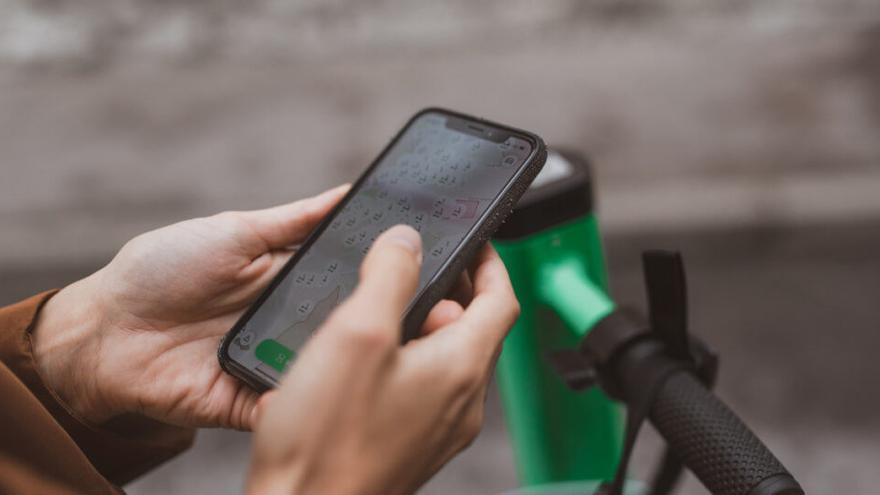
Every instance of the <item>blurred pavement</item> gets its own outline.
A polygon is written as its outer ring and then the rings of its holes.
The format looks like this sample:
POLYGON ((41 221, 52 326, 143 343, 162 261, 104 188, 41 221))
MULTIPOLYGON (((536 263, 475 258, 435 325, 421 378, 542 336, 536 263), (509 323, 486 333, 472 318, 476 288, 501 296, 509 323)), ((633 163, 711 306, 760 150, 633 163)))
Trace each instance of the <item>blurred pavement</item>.
MULTIPOLYGON (((712 232, 682 232, 637 236, 611 236, 607 242, 613 290, 618 300, 645 307, 638 253, 645 248, 677 248, 686 254, 691 295, 691 327, 721 353, 720 395, 740 413, 804 484, 809 493, 871 493, 880 480, 874 461, 880 456, 880 361, 874 356, 880 345, 880 256, 880 223, 789 230, 779 229, 728 230, 712 232)), ((249 434, 208 430, 201 432, 194 449, 126 487, 131 495, 200 493, 239 494, 248 462, 249 434)), ((515 486, 516 479, 496 393, 490 395, 485 431, 473 446, 438 475, 422 492, 426 494, 495 494, 515 486)), ((48 287, 59 286, 93 270, 96 264, 0 273, 4 282, 0 294, 0 303, 9 302, 48 287)), ((634 474, 646 476, 657 452, 657 437, 647 430, 636 456, 634 474)), ((682 494, 704 494, 697 481, 689 477, 682 494)))

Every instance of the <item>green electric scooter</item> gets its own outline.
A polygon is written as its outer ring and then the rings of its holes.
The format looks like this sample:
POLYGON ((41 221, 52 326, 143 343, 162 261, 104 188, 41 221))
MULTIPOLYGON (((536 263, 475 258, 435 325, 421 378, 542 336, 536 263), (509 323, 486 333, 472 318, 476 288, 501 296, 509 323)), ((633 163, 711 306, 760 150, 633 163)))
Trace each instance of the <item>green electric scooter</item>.
POLYGON ((523 312, 507 339, 498 364, 498 383, 522 489, 515 493, 604 495, 637 494, 662 495, 671 491, 683 465, 687 465, 712 493, 738 495, 803 494, 798 484, 754 434, 710 392, 718 361, 705 345, 687 334, 683 263, 677 253, 653 252, 644 255, 650 309, 648 318, 618 307, 607 294, 608 280, 599 227, 593 208, 593 189, 588 162, 575 153, 550 151, 546 165, 493 240, 508 269, 523 312), (651 484, 625 480, 626 464, 642 420, 649 419, 666 440, 669 447, 651 484))

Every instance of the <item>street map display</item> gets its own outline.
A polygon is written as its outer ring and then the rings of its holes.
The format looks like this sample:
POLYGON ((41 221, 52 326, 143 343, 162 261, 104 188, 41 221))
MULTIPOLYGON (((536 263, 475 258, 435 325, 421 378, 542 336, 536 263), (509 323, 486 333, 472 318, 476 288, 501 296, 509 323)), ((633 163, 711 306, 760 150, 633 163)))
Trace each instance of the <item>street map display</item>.
POLYGON ((359 265, 377 236, 395 224, 408 224, 421 233, 424 253, 419 290, 423 288, 456 248, 532 150, 527 141, 513 137, 500 144, 447 127, 447 116, 427 112, 414 122, 314 243, 245 325, 229 348, 230 356, 241 364, 277 382, 300 348, 331 312, 357 286, 359 265))

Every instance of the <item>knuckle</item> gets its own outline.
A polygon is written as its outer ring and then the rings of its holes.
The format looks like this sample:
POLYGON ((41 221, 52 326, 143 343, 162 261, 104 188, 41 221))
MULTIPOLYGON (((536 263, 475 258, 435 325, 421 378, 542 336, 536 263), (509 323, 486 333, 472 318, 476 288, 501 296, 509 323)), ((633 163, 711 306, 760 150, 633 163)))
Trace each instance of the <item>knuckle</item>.
POLYGON ((215 227, 222 231, 236 231, 247 226, 246 213, 239 211, 228 210, 212 215, 206 219, 215 227))
POLYGON ((290 204, 289 209, 285 209, 282 215, 282 211, 277 208, 270 209, 276 217, 288 216, 302 222, 311 223, 315 221, 319 215, 319 210, 313 207, 311 201, 307 200, 298 200, 290 204))
POLYGON ((121 263, 128 266, 136 266, 142 263, 149 263, 154 255, 154 251, 151 240, 151 232, 147 232, 136 236, 125 243, 120 250, 114 261, 119 264, 119 260, 125 260, 121 263))
MULTIPOLYGON (((456 395, 465 396, 472 394, 478 388, 482 381, 482 373, 478 366, 471 364, 463 364, 454 368, 455 371, 450 374, 451 383, 456 395)), ((473 363, 476 359, 469 359, 463 356, 462 362, 473 363)))
POLYGON ((380 325, 365 322, 352 318, 347 318, 338 325, 348 344, 361 351, 378 351, 390 348, 395 344, 392 334, 380 325))
POLYGON ((508 320, 513 324, 518 319, 521 314, 521 306, 517 298, 511 295, 510 301, 511 300, 508 311, 508 320))
POLYGON ((144 250, 146 242, 145 235, 147 234, 139 234, 129 240, 124 244, 120 250, 121 253, 125 253, 130 256, 141 255, 144 250))

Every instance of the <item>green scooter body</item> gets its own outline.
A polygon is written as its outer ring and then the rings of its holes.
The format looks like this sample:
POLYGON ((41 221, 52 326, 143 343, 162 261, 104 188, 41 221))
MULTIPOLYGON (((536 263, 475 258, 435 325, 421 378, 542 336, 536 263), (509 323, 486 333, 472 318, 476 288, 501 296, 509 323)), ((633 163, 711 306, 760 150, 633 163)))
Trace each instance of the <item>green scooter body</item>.
POLYGON ((497 239, 493 242, 508 270, 521 307, 521 316, 509 334, 498 363, 497 376, 506 420, 521 484, 525 487, 584 480, 607 480, 613 478, 620 454, 623 428, 622 410, 596 387, 582 393, 571 391, 549 366, 545 354, 555 350, 573 348, 594 324, 613 310, 614 304, 607 295, 607 273, 597 220, 591 211, 587 213, 515 239, 497 239))
POLYGON ((612 478, 617 465, 623 426, 620 409, 597 388, 584 392, 571 391, 547 364, 546 352, 575 347, 585 331, 614 308, 608 297, 601 297, 607 288, 607 277, 596 219, 591 215, 583 218, 515 242, 496 241, 495 245, 507 267, 522 309, 520 318, 509 334, 498 364, 498 381, 521 483, 527 486, 574 480, 602 480, 612 478))

